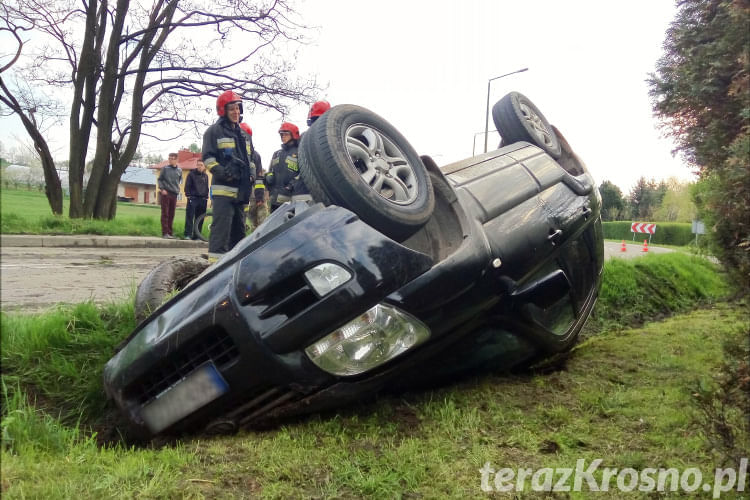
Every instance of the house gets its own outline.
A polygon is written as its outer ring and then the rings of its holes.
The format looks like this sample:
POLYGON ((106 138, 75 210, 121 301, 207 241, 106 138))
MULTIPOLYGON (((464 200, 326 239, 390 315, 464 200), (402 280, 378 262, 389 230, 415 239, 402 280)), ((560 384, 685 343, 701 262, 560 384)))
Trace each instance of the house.
MULTIPOLYGON (((177 206, 186 206, 187 202, 184 192, 185 181, 189 172, 197 168, 197 161, 202 159, 201 152, 195 153, 188 150, 180 150, 178 153, 178 165, 182 170, 183 181, 180 187, 180 194, 178 195, 177 206)), ((162 168, 169 164, 168 159, 157 164, 148 167, 155 172, 155 177, 157 179, 162 168)), ((207 172, 209 177, 209 184, 211 180, 211 174, 207 172)))
POLYGON ((122 175, 117 190, 117 195, 120 199, 124 198, 137 203, 154 204, 157 202, 156 193, 156 177, 153 170, 147 168, 143 168, 128 166, 122 175))

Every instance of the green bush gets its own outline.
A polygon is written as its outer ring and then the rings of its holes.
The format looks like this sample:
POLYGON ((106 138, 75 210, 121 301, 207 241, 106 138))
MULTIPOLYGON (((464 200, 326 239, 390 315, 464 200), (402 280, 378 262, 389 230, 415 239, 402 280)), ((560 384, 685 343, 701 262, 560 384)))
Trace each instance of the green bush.
MULTIPOLYGON (((657 222, 655 232, 651 237, 650 243, 655 244, 663 244, 679 246, 686 246, 695 241, 695 236, 692 232, 692 223, 657 222)), ((603 222, 603 230, 604 238, 609 239, 632 241, 634 233, 631 232, 632 221, 616 221, 614 222, 603 222)), ((649 238, 649 234, 639 233, 635 233, 635 241, 642 241, 649 238)))

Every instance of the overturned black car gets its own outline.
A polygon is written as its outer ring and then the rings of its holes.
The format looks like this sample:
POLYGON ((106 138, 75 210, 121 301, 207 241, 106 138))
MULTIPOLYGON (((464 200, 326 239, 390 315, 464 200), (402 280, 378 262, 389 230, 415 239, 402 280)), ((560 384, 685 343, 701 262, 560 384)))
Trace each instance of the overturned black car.
POLYGON ((288 202, 213 266, 197 261, 165 263, 140 285, 138 295, 152 293, 160 276, 182 290, 143 320, 104 369, 104 388, 131 424, 150 435, 200 429, 228 432, 243 426, 262 425, 282 417, 336 407, 391 386, 406 387, 476 369, 506 370, 571 348, 596 301, 604 262, 599 193, 585 166, 560 134, 528 99, 514 91, 493 106, 493 118, 502 138, 500 149, 442 167, 416 153, 400 133, 381 117, 354 105, 334 106, 304 134, 300 147, 300 170, 317 203, 288 202))

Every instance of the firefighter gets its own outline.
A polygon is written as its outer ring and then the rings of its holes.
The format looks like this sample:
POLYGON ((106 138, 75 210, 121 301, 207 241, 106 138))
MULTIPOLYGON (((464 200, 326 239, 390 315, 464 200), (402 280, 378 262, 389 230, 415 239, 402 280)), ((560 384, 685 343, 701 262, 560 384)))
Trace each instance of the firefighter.
POLYGON ((243 209, 249 201, 254 179, 255 168, 251 160, 253 149, 251 138, 243 133, 240 124, 243 110, 241 97, 233 91, 226 91, 218 96, 216 105, 218 120, 206 130, 203 137, 202 158, 207 169, 212 175, 212 187, 213 220, 209 241, 209 260, 214 261, 230 250, 245 236, 244 213, 243 209))
POLYGON ((310 109, 308 114, 307 123, 308 127, 312 125, 315 121, 327 111, 331 108, 331 104, 326 101, 318 101, 313 103, 310 109))
MULTIPOLYGON (((250 203, 247 209, 249 212, 250 219, 253 225, 253 229, 258 227, 268 215, 268 209, 266 203, 266 193, 264 181, 264 173, 262 169, 261 158, 257 150, 247 151, 255 165, 254 199, 250 203)), ((248 124, 244 122, 240 124, 241 129, 248 135, 248 145, 251 144, 253 134, 252 129, 248 124)))
POLYGON ((265 178, 270 192, 271 212, 287 201, 291 201, 293 193, 293 181, 299 175, 298 156, 298 145, 300 136, 298 126, 284 121, 278 130, 282 144, 280 149, 273 154, 268 173, 265 178))

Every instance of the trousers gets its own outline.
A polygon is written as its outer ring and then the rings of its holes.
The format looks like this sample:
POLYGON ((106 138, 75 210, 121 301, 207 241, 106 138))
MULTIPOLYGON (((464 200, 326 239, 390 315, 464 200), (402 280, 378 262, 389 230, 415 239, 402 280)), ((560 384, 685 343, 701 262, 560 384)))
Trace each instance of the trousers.
POLYGON ((160 193, 161 220, 162 235, 173 235, 173 231, 172 227, 174 218, 177 196, 174 194, 167 192, 166 195, 160 193))
MULTIPOLYGON (((195 228, 194 224, 197 219, 206 212, 207 201, 205 198, 193 197, 189 197, 186 208, 184 238, 193 238, 195 228)), ((203 220, 202 220, 197 228, 198 232, 202 231, 203 220)))
POLYGON ((219 254, 228 252, 241 240, 245 237, 244 204, 237 202, 235 198, 214 195, 213 200, 213 218, 209 240, 209 253, 219 254))

